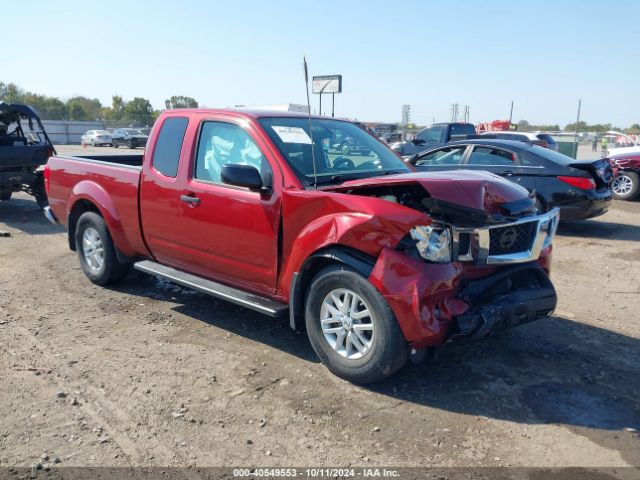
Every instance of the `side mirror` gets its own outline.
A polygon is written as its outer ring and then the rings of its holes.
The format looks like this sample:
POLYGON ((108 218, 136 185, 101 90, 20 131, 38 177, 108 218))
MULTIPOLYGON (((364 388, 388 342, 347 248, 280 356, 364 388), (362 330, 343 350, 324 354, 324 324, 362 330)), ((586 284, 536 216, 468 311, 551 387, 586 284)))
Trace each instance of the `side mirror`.
POLYGON ((264 191, 262 179, 258 170, 254 166, 241 164, 228 164, 223 166, 221 173, 221 178, 224 183, 236 186, 245 187, 252 191, 264 191))

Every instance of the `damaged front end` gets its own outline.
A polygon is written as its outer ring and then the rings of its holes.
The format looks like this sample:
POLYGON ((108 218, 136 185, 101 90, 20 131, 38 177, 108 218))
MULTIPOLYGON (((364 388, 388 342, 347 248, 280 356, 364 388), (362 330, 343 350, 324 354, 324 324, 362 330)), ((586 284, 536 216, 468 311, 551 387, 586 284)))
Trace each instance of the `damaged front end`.
POLYGON ((377 260, 368 279, 385 298, 395 315, 405 338, 414 351, 449 343, 482 339, 497 329, 524 323, 550 315, 556 307, 557 296, 548 275, 553 241, 559 221, 559 209, 540 213, 534 193, 502 178, 483 172, 458 171, 432 173, 428 175, 403 175, 344 184, 332 190, 360 197, 373 197, 399 206, 387 209, 399 216, 409 209, 424 213, 424 218, 412 218, 403 235, 395 244, 384 246, 377 254, 377 260))
POLYGON ((509 267, 487 277, 469 282, 459 292, 457 297, 471 306, 466 312, 455 317, 451 335, 445 343, 459 343, 483 339, 496 330, 519 325, 548 316, 554 311, 557 301, 556 291, 546 273, 537 263, 509 267))

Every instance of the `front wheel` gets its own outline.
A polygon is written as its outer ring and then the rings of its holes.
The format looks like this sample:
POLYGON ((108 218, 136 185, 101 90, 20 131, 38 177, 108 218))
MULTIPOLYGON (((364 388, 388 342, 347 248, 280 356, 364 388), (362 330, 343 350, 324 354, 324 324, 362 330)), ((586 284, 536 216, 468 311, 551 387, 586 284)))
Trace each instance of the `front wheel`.
POLYGON ((306 301, 305 318, 308 337, 314 350, 324 365, 332 372, 340 377, 357 384, 366 384, 380 381, 390 376, 402 367, 408 359, 408 347, 393 313, 385 299, 367 280, 357 273, 343 266, 332 266, 324 269, 317 274, 310 286, 306 301))
POLYGON ((622 200, 632 200, 636 198, 640 192, 640 177, 637 172, 625 171, 621 171, 614 180, 612 186, 612 193, 614 198, 622 200))
POLYGON ((86 212, 80 216, 76 225, 75 240, 81 266, 86 276, 95 284, 104 285, 114 283, 124 278, 130 270, 129 264, 119 262, 114 245, 104 220, 100 215, 94 212, 86 212))

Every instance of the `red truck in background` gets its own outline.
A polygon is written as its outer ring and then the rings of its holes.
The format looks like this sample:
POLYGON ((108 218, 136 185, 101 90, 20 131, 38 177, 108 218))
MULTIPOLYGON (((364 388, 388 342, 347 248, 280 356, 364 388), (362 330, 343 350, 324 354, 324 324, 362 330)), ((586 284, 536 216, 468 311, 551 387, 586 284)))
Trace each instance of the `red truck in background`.
POLYGON ((550 316, 556 305, 556 294, 549 278, 552 243, 558 221, 558 211, 538 212, 532 192, 490 173, 469 171, 417 173, 381 142, 351 122, 282 112, 223 110, 176 110, 163 113, 153 126, 144 155, 77 157, 51 156, 44 173, 49 202, 46 217, 67 227, 69 247, 78 252, 82 269, 91 281, 102 286, 125 278, 131 267, 272 316, 288 316, 292 329, 306 328, 309 340, 322 362, 336 375, 361 384, 382 380, 401 368, 410 355, 451 342, 483 338, 496 329, 550 316), (329 149, 334 138, 352 137, 370 149, 366 154, 347 156, 329 149))

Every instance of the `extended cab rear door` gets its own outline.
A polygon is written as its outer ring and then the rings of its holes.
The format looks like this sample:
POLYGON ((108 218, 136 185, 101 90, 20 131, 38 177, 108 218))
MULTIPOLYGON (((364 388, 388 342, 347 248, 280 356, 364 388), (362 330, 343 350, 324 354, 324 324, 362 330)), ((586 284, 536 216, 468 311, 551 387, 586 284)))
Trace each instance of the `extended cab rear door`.
POLYGON ((180 241, 178 221, 178 205, 180 200, 181 186, 178 174, 181 157, 189 158, 188 145, 184 145, 185 133, 190 120, 186 117, 166 116, 158 127, 155 143, 147 147, 140 185, 139 201, 142 230, 147 246, 155 258, 163 264, 181 267, 181 262, 176 253, 180 241))

